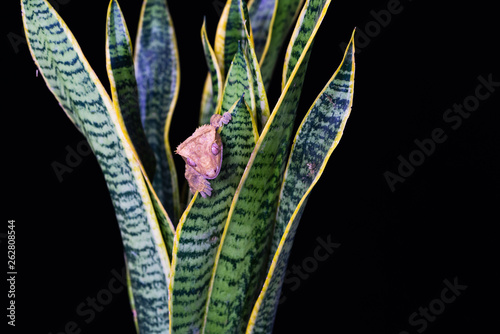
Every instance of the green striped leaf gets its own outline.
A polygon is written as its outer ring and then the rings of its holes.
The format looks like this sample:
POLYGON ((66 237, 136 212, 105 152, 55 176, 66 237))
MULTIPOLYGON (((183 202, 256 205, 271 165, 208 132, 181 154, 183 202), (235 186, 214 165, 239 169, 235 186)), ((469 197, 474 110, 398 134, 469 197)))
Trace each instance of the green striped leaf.
POLYGON ((253 305, 258 293, 258 288, 265 274, 270 239, 273 229, 280 187, 291 142, 291 135, 310 50, 317 28, 316 26, 309 38, 286 86, 257 143, 233 200, 219 250, 217 264, 213 279, 207 317, 207 331, 214 333, 240 332, 245 330, 253 305))
POLYGON ((179 192, 176 172, 171 148, 168 140, 170 125, 178 93, 180 74, 177 49, 173 25, 165 0, 145 0, 142 7, 136 44, 135 65, 135 70, 138 87, 141 116, 147 138, 155 154, 156 162, 156 169, 152 184, 161 202, 170 216, 176 221, 180 214, 179 192))
POLYGON ((21 0, 25 33, 31 54, 49 88, 70 118, 86 137, 103 172, 114 207, 120 229, 130 277, 139 328, 142 333, 168 333, 168 279, 170 270, 168 257, 148 191, 143 179, 140 163, 126 135, 122 124, 110 98, 85 58, 73 35, 60 17, 46 0, 21 0))
POLYGON ((218 25, 215 39, 214 48, 222 75, 225 77, 232 61, 238 49, 238 43, 241 41, 246 40, 246 33, 252 35, 246 0, 228 0, 225 6, 218 25))
POLYGON ((255 110, 255 101, 253 89, 253 76, 251 72, 250 66, 241 46, 241 43, 238 43, 238 49, 234 57, 228 72, 223 93, 221 109, 221 114, 229 110, 236 101, 240 99, 242 94, 244 94, 246 100, 249 104, 253 119, 255 120, 256 111, 255 110))
POLYGON ((106 31, 106 58, 108 77, 110 82, 113 101, 115 107, 122 119, 132 142, 149 178, 153 177, 156 163, 154 154, 146 138, 140 117, 140 112, 138 100, 137 85, 134 69, 131 41, 127 27, 119 5, 117 1, 111 0, 108 9, 106 31))
POLYGON ((258 59, 260 59, 264 51, 266 44, 269 39, 270 29, 274 15, 276 6, 278 1, 276 0, 253 0, 248 3, 249 9, 249 15, 252 29, 254 44, 255 53, 258 59))
MULTIPOLYGON (((250 102, 254 117, 257 119, 258 128, 261 129, 269 117, 269 108, 266 94, 258 62, 253 46, 253 39, 247 6, 245 0, 231 0, 226 2, 223 12, 219 21, 215 40, 214 49, 223 78, 228 77, 228 71, 231 66, 231 62, 241 46, 244 51, 248 64, 247 66, 250 70, 253 83, 248 89, 253 89, 252 97, 246 96, 246 100, 250 102)), ((202 96, 201 113, 204 119, 208 119, 211 115, 207 111, 213 103, 211 88, 208 76, 207 78, 202 96)))
POLYGON ((199 125, 208 124, 210 117, 215 113, 212 109, 214 104, 213 95, 214 87, 213 89, 213 84, 210 73, 208 73, 204 84, 201 98, 199 118, 199 125))
POLYGON ((208 86, 204 90, 205 95, 202 98, 200 117, 199 125, 210 123, 210 118, 214 113, 218 113, 222 101, 223 81, 215 53, 210 45, 206 31, 205 20, 204 20, 201 32, 202 42, 209 73, 207 80, 208 86))
POLYGON ((269 86, 282 46, 289 31, 293 26, 293 24, 300 10, 303 0, 279 0, 277 6, 275 7, 271 23, 271 30, 267 39, 264 49, 260 58, 260 62, 263 81, 266 88, 269 86))
POLYGON ((172 264, 172 276, 170 287, 171 331, 177 333, 197 333, 201 331, 208 295, 209 282, 211 277, 216 254, 223 229, 234 193, 242 175, 258 136, 255 124, 251 117, 250 112, 242 97, 231 107, 232 120, 222 128, 221 135, 224 156, 219 176, 211 182, 213 196, 205 198, 195 195, 182 217, 177 229, 172 264))
MULTIPOLYGON (((129 135, 144 168, 145 172, 150 177, 154 176, 155 161, 153 152, 148 143, 141 123, 137 92, 137 85, 135 77, 132 53, 131 40, 121 10, 117 1, 111 0, 108 9, 106 31, 106 58, 108 77, 110 82, 114 108, 125 123, 121 126, 127 129, 125 135, 129 135)), ((148 188, 162 233, 169 257, 171 257, 174 231, 173 226, 157 199, 151 186, 148 181, 148 188)), ((134 316, 134 322, 138 331, 138 323, 130 278, 130 274, 127 269, 127 283, 130 303, 134 316)))
POLYGON ((172 252, 175 232, 175 228, 171 220, 160 201, 150 181, 147 177, 143 171, 143 174, 148 190, 158 222, 163 238, 169 258, 173 257, 172 256, 172 252))
MULTIPOLYGON (((136 332, 139 333, 139 324, 137 316, 137 311, 136 311, 134 299, 133 294, 132 282, 131 280, 130 273, 127 266, 125 266, 126 279, 127 287, 127 292, 129 299, 131 309, 133 317, 133 321, 135 326, 136 332)), ((124 258, 126 264, 127 262, 126 254, 124 258)))
POLYGON ((253 115, 256 120, 259 131, 265 126, 269 117, 270 113, 266 90, 264 83, 262 79, 262 75, 260 70, 260 66, 254 49, 253 42, 251 37, 246 30, 245 33, 246 33, 245 48, 245 53, 248 60, 249 67, 251 72, 251 82, 253 85, 253 96, 255 100, 255 107, 253 110, 253 115))
POLYGON ((287 49, 283 71, 282 88, 284 87, 292 72, 298 60, 302 54, 303 49, 310 37, 318 26, 318 21, 320 24, 330 4, 331 0, 307 0, 300 14, 287 49))
POLYGON ((330 156, 340 140, 351 110, 354 84, 354 32, 346 51, 342 63, 317 98, 313 105, 304 118, 297 132, 285 173, 278 210, 275 232, 271 249, 272 261, 265 283, 253 310, 246 333, 250 334, 271 333, 274 322, 275 313, 278 306, 282 284, 285 277, 286 267, 299 221, 311 190, 317 182, 322 174, 330 156))

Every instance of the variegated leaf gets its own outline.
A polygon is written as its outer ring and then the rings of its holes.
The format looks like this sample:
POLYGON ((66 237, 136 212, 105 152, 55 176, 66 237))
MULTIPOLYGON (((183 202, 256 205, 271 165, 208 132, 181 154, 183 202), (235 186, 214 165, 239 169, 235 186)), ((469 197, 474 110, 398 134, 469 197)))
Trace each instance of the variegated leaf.
POLYGON ((288 162, 281 191, 275 230, 271 247, 272 261, 262 290, 252 312, 246 334, 271 333, 279 301, 281 288, 285 277, 286 267, 299 221, 306 204, 310 192, 321 176, 330 156, 340 140, 351 110, 354 84, 354 33, 341 64, 315 101, 313 105, 304 118, 297 132, 288 162))
POLYGON ((331 2, 328 0, 307 0, 300 14, 287 49, 283 71, 282 84, 282 88, 284 87, 292 72, 295 66, 302 54, 304 47, 312 34, 314 33, 318 26, 317 23, 321 23, 331 2))
POLYGON ((250 20, 252 29, 254 44, 255 53, 258 59, 260 59, 263 53, 270 36, 270 28, 272 24, 275 12, 275 9, 278 2, 277 0, 254 0, 248 2, 250 20))
POLYGON ((169 140, 169 131, 174 109, 178 94, 180 75, 177 47, 173 25, 165 0, 145 0, 142 7, 136 44, 135 69, 139 95, 139 103, 141 110, 141 117, 148 141, 154 152, 156 160, 155 174, 152 183, 158 197, 169 215, 176 221, 180 214, 180 205, 177 175, 169 140))
POLYGON ((210 123, 210 117, 215 113, 220 113, 220 106, 222 102, 223 80, 215 54, 209 42, 207 34, 204 20, 201 32, 202 42, 205 56, 209 72, 207 80, 207 86, 204 90, 204 95, 202 99, 199 124, 200 122, 200 125, 210 123))
POLYGON ((209 284, 220 239, 234 193, 242 175, 258 136, 255 124, 252 119, 248 108, 242 96, 231 108, 232 119, 228 124, 223 126, 220 134, 223 144, 223 158, 220 175, 210 182, 213 188, 212 196, 205 198, 195 195, 183 215, 177 228, 172 265, 172 277, 170 287, 171 324, 173 333, 194 333, 201 332, 209 290, 209 284))
POLYGON ((156 163, 154 154, 146 138, 140 117, 140 112, 138 100, 137 83, 135 77, 131 41, 127 27, 119 5, 117 1, 110 1, 108 9, 106 32, 106 58, 108 77, 110 82, 113 101, 115 108, 120 114, 123 120, 129 136, 149 178, 153 177, 156 163))
POLYGON ((260 62, 263 81, 266 88, 268 87, 270 82, 284 42, 289 30, 293 27, 293 23, 299 13, 304 0, 279 0, 277 5, 274 10, 270 32, 263 51, 260 57, 260 62))
POLYGON ((206 330, 215 333, 239 332, 245 330, 254 302, 257 296, 259 285, 264 277, 267 263, 268 247, 273 229, 280 186, 291 142, 291 134, 309 56, 310 48, 320 22, 318 21, 309 38, 286 86, 257 143, 233 200, 218 254, 217 266, 212 281, 211 295, 209 301, 206 330))
POLYGON ((245 45, 245 53, 248 60, 249 68, 250 68, 253 87, 253 98, 255 101, 255 107, 253 110, 253 114, 258 126, 259 132, 262 130, 270 116, 270 111, 265 86, 263 81, 259 63, 254 49, 254 45, 251 37, 246 30, 246 39, 243 44, 245 45))
POLYGON ((222 76, 225 78, 231 63, 237 51, 239 42, 245 40, 247 32, 252 39, 252 35, 246 0, 227 0, 217 28, 214 46, 214 50, 217 57, 222 76))
MULTIPOLYGON (((214 44, 214 51, 223 82, 224 82, 231 63, 238 48, 238 44, 246 39, 246 33, 251 34, 247 5, 245 0, 228 0, 225 5, 218 24, 214 44)), ((202 95, 202 99, 200 113, 200 120, 206 120, 212 115, 211 107, 214 103, 214 95, 209 73, 206 79, 202 95)), ((204 125, 204 122, 199 123, 204 125)))
POLYGON ((245 55, 240 43, 238 43, 238 50, 235 55, 229 69, 224 87, 221 109, 221 114, 229 110, 234 103, 244 94, 245 100, 248 104, 252 113, 252 117, 255 122, 255 101, 253 89, 253 78, 248 60, 245 55))
POLYGON ((135 152, 110 98, 85 58, 72 33, 50 4, 44 0, 22 0, 23 21, 28 44, 33 58, 49 88, 70 118, 87 139, 103 172, 111 197, 122 236, 139 328, 141 332, 168 333, 168 299, 167 288, 170 269, 168 257, 160 230, 142 173, 142 167, 135 152))

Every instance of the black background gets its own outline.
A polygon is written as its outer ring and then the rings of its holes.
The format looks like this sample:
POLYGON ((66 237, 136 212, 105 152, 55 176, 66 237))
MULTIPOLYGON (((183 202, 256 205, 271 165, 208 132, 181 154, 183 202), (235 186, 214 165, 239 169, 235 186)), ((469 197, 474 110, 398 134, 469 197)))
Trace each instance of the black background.
MULTIPOLYGON (((314 45, 299 112, 299 120, 340 63, 344 52, 339 45, 349 40, 354 26, 358 28, 354 104, 344 135, 310 197, 297 234, 289 266, 311 268, 307 276, 290 275, 283 288, 286 299, 279 308, 274 333, 298 332, 301 326, 309 332, 344 333, 431 333, 482 332, 489 323, 494 325, 497 312, 489 303, 499 304, 496 293, 498 260, 497 236, 499 193, 499 86, 454 130, 443 118, 446 110, 473 97, 481 76, 500 83, 499 21, 493 3, 443 1, 401 0, 401 12, 393 15, 385 28, 377 24, 372 13, 386 9, 389 1, 337 1, 332 2, 314 45), (383 174, 388 171, 398 174, 399 156, 407 159, 419 149, 413 141, 429 139, 435 128, 441 128, 447 138, 392 192, 383 174), (448 279, 468 287, 426 327, 410 325, 409 316, 439 299, 448 279), (341 244, 325 261, 312 261, 319 238, 341 244)), ((115 295, 92 320, 77 313, 77 306, 107 289, 115 271, 120 273, 124 267, 120 235, 104 179, 94 156, 88 156, 59 182, 51 163, 65 161, 68 146, 75 149, 83 139, 58 105, 37 72, 26 45, 15 38, 23 35, 19 2, 9 1, 1 16, 6 23, 2 43, 4 78, 2 131, 7 154, 2 154, 3 196, 1 233, 5 233, 8 219, 16 219, 16 328, 19 332, 60 333, 73 320, 82 333, 135 333, 125 290, 115 295)), ((212 41, 223 1, 168 1, 178 40, 181 63, 181 86, 170 138, 174 147, 194 131, 206 69, 199 34, 204 15, 207 19, 208 33, 212 41)), ((59 0, 58 10, 80 43, 85 56, 107 88, 104 47, 107 1, 59 0)), ((142 0, 120 2, 134 41, 142 0)), ((274 80, 270 92, 271 106, 277 99, 279 80, 274 80)), ((2 235, 2 252, 6 252, 6 238, 2 235)), ((7 289, 0 293, 5 302, 7 289)))

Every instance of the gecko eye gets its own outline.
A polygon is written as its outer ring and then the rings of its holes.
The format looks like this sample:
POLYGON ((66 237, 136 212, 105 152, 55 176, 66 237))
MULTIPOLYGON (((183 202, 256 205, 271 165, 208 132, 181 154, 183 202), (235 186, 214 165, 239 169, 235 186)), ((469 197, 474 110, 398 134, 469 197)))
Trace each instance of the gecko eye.
POLYGON ((213 143, 211 149, 212 153, 215 155, 219 154, 219 146, 215 143, 213 143))
POLYGON ((191 167, 195 167, 197 166, 195 162, 191 159, 187 157, 186 160, 187 164, 191 166, 191 167))

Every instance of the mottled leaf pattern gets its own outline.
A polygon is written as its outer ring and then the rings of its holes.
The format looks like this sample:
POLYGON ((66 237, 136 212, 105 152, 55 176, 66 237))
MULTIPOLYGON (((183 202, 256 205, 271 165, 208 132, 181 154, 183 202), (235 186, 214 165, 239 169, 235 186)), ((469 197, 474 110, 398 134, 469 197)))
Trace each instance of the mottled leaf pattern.
MULTIPOLYGON (((132 284, 130 273, 127 266, 125 266, 125 271, 127 287, 127 292, 129 299, 131 309, 133 317, 133 321, 135 326, 136 332, 139 333, 139 325, 137 315, 137 313, 134 300, 132 284)), ((127 263, 127 259, 125 254, 124 257, 124 262, 127 263)))
POLYGON ((274 12, 272 22, 271 31, 269 34, 268 40, 260 58, 261 69, 263 81, 266 88, 269 86, 278 58, 286 37, 289 31, 293 27, 293 23, 299 12, 302 4, 304 0, 279 0, 274 12))
POLYGON ((317 27, 312 32, 295 69, 257 143, 232 204, 219 252, 217 265, 212 285, 212 289, 207 316, 207 331, 214 333, 223 333, 244 331, 255 300, 258 287, 263 277, 263 270, 267 265, 270 237, 272 233, 280 186, 291 142, 291 134, 311 46, 317 27))
POLYGON ((249 16, 251 24, 253 36, 255 53, 258 59, 260 59, 263 53, 267 43, 270 32, 270 28, 272 23, 275 12, 275 8, 278 1, 276 0, 255 0, 250 2, 249 3, 249 16))
POLYGON ((238 48, 238 43, 246 39, 246 31, 251 35, 251 31, 249 18, 246 0, 227 0, 224 10, 218 25, 216 35, 214 46, 214 50, 217 56, 221 72, 224 78, 225 77, 238 48))
MULTIPOLYGON (((242 0, 227 1, 217 29, 215 45, 215 52, 223 78, 227 78, 229 69, 232 61, 238 50, 243 50, 247 65, 246 66, 250 72, 249 79, 249 85, 246 85, 246 100, 252 109, 252 113, 257 122, 258 129, 261 130, 269 117, 269 107, 265 87, 260 70, 259 62, 254 49, 254 43, 246 2, 242 0), (251 97, 247 94, 252 91, 251 97)), ((207 78, 202 96, 201 113, 201 119, 207 121, 210 116, 208 112, 213 104, 212 91, 212 87, 209 83, 209 78, 207 78)), ((225 111, 235 101, 234 96, 231 101, 225 103, 225 111)), ((266 8, 265 5, 261 10, 272 10, 272 7, 266 8)), ((226 89, 229 85, 227 81, 225 85, 226 89)), ((230 89, 232 92, 236 89, 230 89)))
POLYGON ((224 157, 220 174, 217 178, 210 181, 213 188, 211 197, 204 198, 196 194, 180 220, 176 237, 172 265, 172 272, 173 276, 170 287, 171 295, 171 317, 172 333, 192 333, 201 332, 208 295, 208 289, 217 250, 232 199, 258 136, 256 128, 242 96, 230 109, 232 120, 222 127, 221 135, 224 157))
POLYGON ((300 12, 302 0, 250 0, 250 10, 246 0, 228 0, 220 18, 213 49, 208 40, 204 21, 201 31, 202 43, 209 72, 202 96, 200 123, 207 123, 214 112, 231 112, 233 119, 219 130, 224 146, 221 173, 211 183, 212 195, 206 199, 195 194, 181 217, 176 171, 168 138, 171 120, 179 89, 179 64, 174 29, 165 0, 143 0, 134 58, 129 34, 117 0, 110 0, 106 25, 106 61, 112 96, 111 100, 82 53, 71 32, 46 0, 21 0, 25 31, 30 51, 47 85, 77 129, 85 135, 102 169, 115 210, 122 237, 127 268, 128 291, 137 331, 141 333, 271 333, 289 256, 298 224, 311 190, 321 176, 328 160, 340 139, 351 109, 354 83, 354 33, 339 67, 315 101, 292 138, 293 126, 313 41, 331 0, 307 0, 300 12), (270 114, 266 91, 283 42, 296 17, 298 17, 284 60, 281 96, 270 114), (179 222, 176 230, 170 217, 179 222))
POLYGON ((248 60, 248 65, 251 72, 251 82, 253 85, 253 98, 255 101, 255 106, 252 111, 253 115, 256 120, 259 131, 260 132, 267 122, 270 114, 269 106, 265 86, 263 81, 259 63, 254 49, 252 40, 250 35, 246 31, 246 39, 243 44, 247 60, 248 60))
POLYGON ((171 148, 168 140, 170 125, 178 93, 180 73, 175 35, 170 15, 165 0, 145 0, 142 7, 138 33, 137 35, 135 61, 135 70, 138 86, 141 116, 148 141, 155 154, 156 162, 155 174, 152 183, 157 194, 168 214, 176 220, 180 213, 179 191, 176 172, 171 148))
POLYGON ((63 108, 87 139, 103 172, 114 207, 121 234, 125 252, 139 328, 142 333, 166 333, 168 329, 168 297, 167 290, 170 267, 167 254, 146 185, 143 180, 141 165, 126 135, 126 131, 116 112, 109 96, 86 60, 76 41, 66 25, 46 0, 22 0, 23 20, 26 35, 31 54, 49 88, 63 108))
POLYGON ((208 86, 204 89, 204 93, 208 95, 202 99, 202 105, 200 115, 200 125, 210 123, 210 117, 215 113, 219 113, 220 105, 222 102, 223 80, 215 54, 209 42, 205 26, 205 22, 204 20, 201 32, 202 42, 205 56, 209 72, 209 76, 207 79, 208 86))
POLYGON ((319 26, 318 23, 321 23, 324 16, 330 4, 331 0, 307 0, 300 14, 287 49, 284 65, 282 83, 282 87, 284 87, 301 55, 304 48, 312 34, 316 31, 319 26))
MULTIPOLYGON (((245 42, 249 33, 251 38, 251 33, 250 24, 247 6, 245 0, 228 0, 225 5, 218 24, 214 44, 214 52, 217 59, 218 66, 221 74, 222 80, 225 81, 232 60, 238 49, 239 44, 245 42)), ((206 120, 212 115, 211 107, 214 103, 214 99, 213 86, 210 82, 210 73, 206 79, 202 95, 200 114, 200 120, 206 120)), ((207 122, 200 122, 201 125, 207 122)))
POLYGON ((246 100, 251 110, 253 119, 255 120, 255 101, 253 89, 253 77, 251 71, 250 66, 243 50, 239 42, 238 49, 235 55, 229 69, 224 87, 221 109, 221 114, 229 110, 234 103, 244 94, 246 100))
POLYGON ((169 258, 171 258, 172 254, 173 244, 175 232, 175 228, 171 220, 160 201, 150 181, 144 173, 143 174, 148 190, 158 222, 163 238, 169 258))
POLYGON ((354 33, 341 64, 318 97, 302 122, 297 132, 286 170, 281 193, 277 216, 276 226, 271 246, 272 262, 263 288, 256 303, 246 333, 271 333, 278 304, 283 281, 285 277, 286 267, 298 224, 310 192, 319 179, 330 156, 340 140, 351 109, 354 83, 354 33))
POLYGON ((146 138, 141 121, 138 99, 137 84, 135 77, 134 67, 131 43, 130 37, 120 8, 117 1, 111 1, 108 8, 106 31, 106 60, 109 80, 111 85, 111 91, 114 104, 117 111, 122 117, 129 136, 148 176, 152 178, 154 174, 156 161, 152 150, 146 138))

